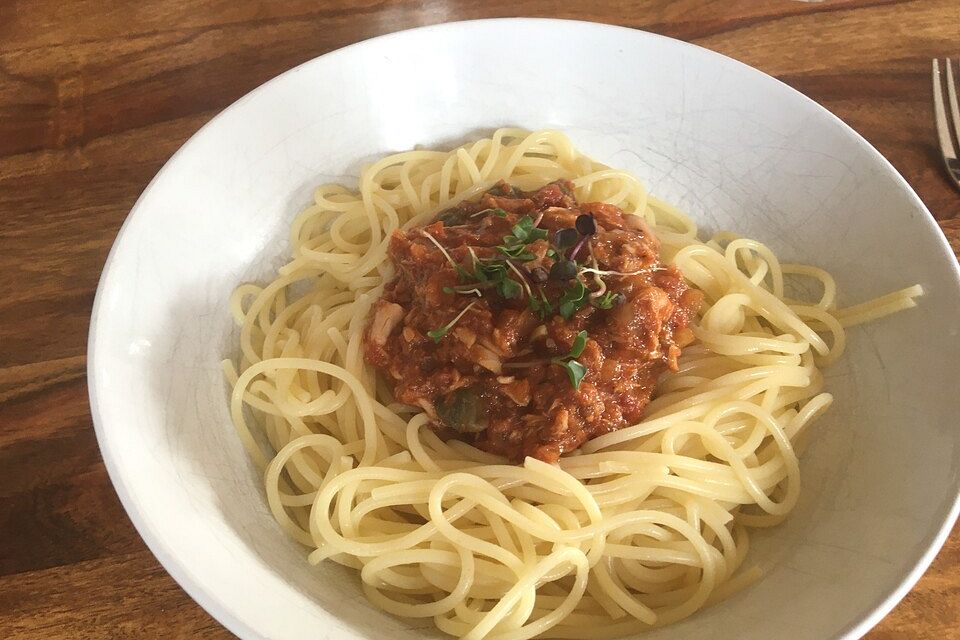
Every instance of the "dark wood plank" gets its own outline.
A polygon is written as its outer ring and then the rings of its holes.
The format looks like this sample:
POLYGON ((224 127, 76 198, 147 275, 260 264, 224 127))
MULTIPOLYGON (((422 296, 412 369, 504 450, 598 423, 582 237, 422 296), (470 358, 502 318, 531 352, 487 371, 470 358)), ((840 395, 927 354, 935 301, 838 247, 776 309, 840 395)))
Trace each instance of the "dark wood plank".
POLYGON ((194 639, 224 639, 234 637, 191 601, 157 563, 148 550, 115 555, 107 559, 80 562, 67 566, 0 578, 0 637, 21 640, 48 640, 52 638, 68 638, 72 640, 140 640, 148 638, 194 639))
POLYGON ((213 115, 203 111, 195 116, 167 121, 100 138, 79 149, 60 149, 21 154, 0 159, 0 306, 0 368, 85 354, 89 317, 100 272, 118 229, 144 187, 181 143, 213 115), (40 326, 56 327, 55 331, 38 331, 40 326))
POLYGON ((27 572, 125 553, 142 548, 142 544, 129 522, 108 479, 93 432, 86 397, 85 356, 0 370, 0 522, 0 576, 27 572))
POLYGON ((698 0, 622 0, 598 7, 579 3, 561 3, 551 0, 524 0, 522 5, 506 0, 492 0, 482 3, 464 1, 364 0, 349 3, 335 0, 237 3, 226 0, 138 3, 121 0, 83 0, 66 7, 56 0, 35 0, 28 11, 0 7, 0 51, 20 50, 177 31, 193 31, 226 26, 250 26, 309 20, 337 26, 347 34, 384 33, 408 27, 447 21, 522 15, 599 21, 641 27, 687 40, 728 31, 735 28, 786 17, 843 12, 867 7, 904 4, 907 0, 833 0, 827 3, 786 3, 775 0, 735 0, 705 3, 698 0), (57 29, 43 28, 55 24, 57 29))

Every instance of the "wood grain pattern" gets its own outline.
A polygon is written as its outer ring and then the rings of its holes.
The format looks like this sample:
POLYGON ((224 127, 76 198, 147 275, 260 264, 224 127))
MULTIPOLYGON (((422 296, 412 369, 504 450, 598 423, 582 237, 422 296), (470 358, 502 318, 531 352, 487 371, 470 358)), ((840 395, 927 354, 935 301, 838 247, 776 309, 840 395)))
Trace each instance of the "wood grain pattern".
MULTIPOLYGON (((809 95, 845 120, 876 146, 911 183, 937 218, 956 251, 960 252, 960 196, 943 177, 930 112, 929 58, 956 53, 960 35, 960 4, 955 0, 839 0, 813 4, 780 0, 627 0, 568 4, 554 0, 382 0, 256 1, 10 0, 0 3, 0 638, 42 639, 231 637, 179 589, 143 546, 111 488, 95 442, 86 396, 85 355, 89 315, 99 273, 119 226, 144 186, 175 150, 217 111, 281 71, 328 51, 382 33, 449 20, 519 15, 573 18, 628 25, 691 41, 754 65, 809 95)), ((960 638, 960 529, 956 529, 931 567, 902 603, 867 636, 872 640, 960 638)))

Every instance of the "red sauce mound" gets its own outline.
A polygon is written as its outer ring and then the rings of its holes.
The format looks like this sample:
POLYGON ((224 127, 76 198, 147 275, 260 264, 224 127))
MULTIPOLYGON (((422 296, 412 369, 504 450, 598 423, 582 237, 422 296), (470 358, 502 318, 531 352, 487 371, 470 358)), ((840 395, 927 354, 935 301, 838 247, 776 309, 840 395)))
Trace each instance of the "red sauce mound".
POLYGON ((576 203, 570 183, 557 181, 535 192, 519 192, 503 182, 476 201, 442 212, 432 224, 392 235, 388 253, 397 273, 373 308, 365 336, 365 358, 391 380, 397 401, 425 408, 441 437, 460 439, 518 462, 528 455, 551 463, 593 437, 639 422, 661 373, 676 369, 681 347, 693 340, 687 327, 702 300, 700 292, 687 286, 678 270, 659 262, 659 243, 641 219, 605 203, 576 203))

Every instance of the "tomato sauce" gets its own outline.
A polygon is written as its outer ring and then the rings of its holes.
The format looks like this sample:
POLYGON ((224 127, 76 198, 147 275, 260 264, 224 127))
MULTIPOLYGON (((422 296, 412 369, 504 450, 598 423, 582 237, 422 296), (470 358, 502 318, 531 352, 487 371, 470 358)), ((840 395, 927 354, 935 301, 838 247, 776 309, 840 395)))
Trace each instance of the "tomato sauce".
POLYGON ((521 192, 502 182, 475 202, 466 202, 442 212, 428 225, 393 234, 387 253, 397 273, 373 307, 364 342, 365 358, 389 379, 397 401, 424 408, 441 437, 460 439, 518 462, 528 455, 551 463, 591 438, 640 422, 661 373, 676 368, 681 348, 694 339, 688 327, 701 301, 701 292, 689 287, 675 268, 659 262, 659 243, 641 218, 604 203, 577 203, 570 183, 561 181, 532 192, 521 192))

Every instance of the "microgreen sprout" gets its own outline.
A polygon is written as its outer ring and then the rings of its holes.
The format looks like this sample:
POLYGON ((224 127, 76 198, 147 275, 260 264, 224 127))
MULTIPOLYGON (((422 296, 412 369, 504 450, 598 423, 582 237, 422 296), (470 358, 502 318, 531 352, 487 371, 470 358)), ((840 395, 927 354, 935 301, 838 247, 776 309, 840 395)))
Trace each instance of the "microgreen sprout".
POLYGON ((558 302, 558 311, 563 318, 568 320, 573 316, 575 312, 586 304, 588 300, 587 296, 588 291, 584 284, 578 279, 571 288, 564 291, 558 302))
POLYGON ((447 335, 456 323, 475 305, 477 301, 473 301, 466 306, 458 315, 445 325, 437 329, 433 330, 427 332, 427 335, 435 342, 439 343, 442 338, 447 335))
POLYGON ((588 336, 587 331, 580 331, 576 336, 570 350, 566 356, 551 359, 551 362, 564 368, 574 389, 579 389, 580 384, 585 376, 587 371, 585 366, 576 359, 582 354, 587 344, 588 336))

